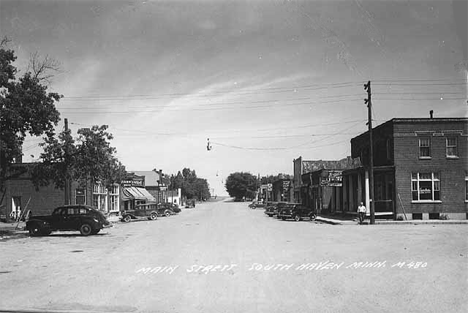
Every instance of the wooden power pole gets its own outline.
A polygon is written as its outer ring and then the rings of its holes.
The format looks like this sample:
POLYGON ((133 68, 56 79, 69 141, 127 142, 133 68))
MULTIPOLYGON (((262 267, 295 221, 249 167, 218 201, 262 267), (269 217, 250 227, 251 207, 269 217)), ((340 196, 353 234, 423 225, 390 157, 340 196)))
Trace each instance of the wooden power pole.
POLYGON ((370 208, 370 224, 375 224, 375 218, 374 195, 374 190, 373 159, 373 147, 372 124, 372 111, 371 88, 371 83, 369 80, 368 83, 364 85, 364 89, 367 91, 368 97, 365 101, 368 107, 368 119, 369 141, 369 148, 370 146, 369 153, 369 186, 370 208))

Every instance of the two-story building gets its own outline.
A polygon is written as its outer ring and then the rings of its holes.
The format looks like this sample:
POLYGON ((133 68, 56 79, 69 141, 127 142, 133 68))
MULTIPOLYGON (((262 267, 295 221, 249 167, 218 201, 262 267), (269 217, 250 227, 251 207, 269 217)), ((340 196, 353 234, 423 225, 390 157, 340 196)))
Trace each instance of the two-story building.
MULTIPOLYGON (((438 219, 442 218, 457 219, 467 219, 468 205, 468 118, 434 118, 395 118, 373 128, 373 147, 374 205, 376 219, 380 216, 392 217, 396 219, 438 219)), ((360 201, 364 202, 369 209, 370 203, 369 192, 370 140, 369 131, 351 139, 351 149, 352 157, 361 159, 363 166, 356 169, 348 170, 343 172, 343 204, 345 212, 355 212, 360 201)))

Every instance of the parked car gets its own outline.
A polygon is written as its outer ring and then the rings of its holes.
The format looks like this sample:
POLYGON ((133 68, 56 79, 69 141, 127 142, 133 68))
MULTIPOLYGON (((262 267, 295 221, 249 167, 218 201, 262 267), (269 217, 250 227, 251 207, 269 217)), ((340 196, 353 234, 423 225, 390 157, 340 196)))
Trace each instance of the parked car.
POLYGON ((278 202, 269 202, 266 204, 265 213, 266 214, 271 217, 275 215, 276 214, 275 211, 278 204, 278 202))
POLYGON ((304 218, 308 218, 311 220, 315 220, 316 216, 316 214, 314 210, 313 209, 300 204, 287 204, 287 205, 281 208, 278 212, 278 218, 281 218, 282 220, 291 219, 291 218, 295 220, 295 221, 299 221, 303 219, 304 218))
POLYGON ((47 235, 54 231, 80 231, 81 234, 85 236, 96 234, 105 227, 111 226, 109 222, 103 213, 89 206, 81 205, 68 205, 66 206, 57 207, 52 213, 52 215, 42 216, 31 216, 26 223, 25 230, 28 230, 30 234, 34 236, 47 235))
POLYGON ((253 201, 250 205, 249 203, 249 208, 253 209, 265 207, 267 205, 262 201, 255 201, 257 200, 253 201))
POLYGON ((159 216, 164 216, 168 217, 172 215, 176 214, 173 210, 172 203, 158 203, 157 206, 157 211, 159 216))
POLYGON ((196 203, 195 199, 189 199, 191 200, 186 200, 186 203, 185 208, 195 208, 196 204, 196 203))
POLYGON ((167 202, 159 204, 163 207, 166 207, 171 210, 174 214, 180 213, 182 211, 176 203, 167 202))
POLYGON ((147 204, 142 204, 136 205, 134 209, 130 210, 124 210, 121 214, 121 220, 124 222, 129 222, 133 220, 145 219, 152 220, 156 220, 158 216, 158 212, 157 208, 156 203, 145 203, 147 204))

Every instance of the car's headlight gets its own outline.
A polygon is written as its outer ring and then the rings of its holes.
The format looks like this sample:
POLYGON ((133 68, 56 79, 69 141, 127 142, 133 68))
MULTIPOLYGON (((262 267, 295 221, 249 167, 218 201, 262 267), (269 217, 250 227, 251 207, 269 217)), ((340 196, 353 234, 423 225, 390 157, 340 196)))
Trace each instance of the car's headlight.
POLYGON ((99 220, 97 218, 93 218, 93 220, 97 223, 99 223, 99 220))

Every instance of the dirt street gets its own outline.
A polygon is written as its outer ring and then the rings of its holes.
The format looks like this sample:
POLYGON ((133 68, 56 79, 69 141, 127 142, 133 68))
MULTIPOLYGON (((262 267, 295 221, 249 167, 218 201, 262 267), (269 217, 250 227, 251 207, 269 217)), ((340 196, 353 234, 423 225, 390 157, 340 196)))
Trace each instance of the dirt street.
POLYGON ((74 232, 55 233, 47 237, 32 238, 27 237, 0 242, 0 311, 53 312, 197 312, 209 313, 234 312, 279 312, 468 312, 468 225, 361 225, 336 226, 306 221, 299 222, 283 221, 267 217, 262 209, 250 210, 247 203, 219 202, 199 205, 194 209, 185 209, 178 215, 151 221, 134 222, 126 224, 119 223, 96 236, 84 237, 74 232))

